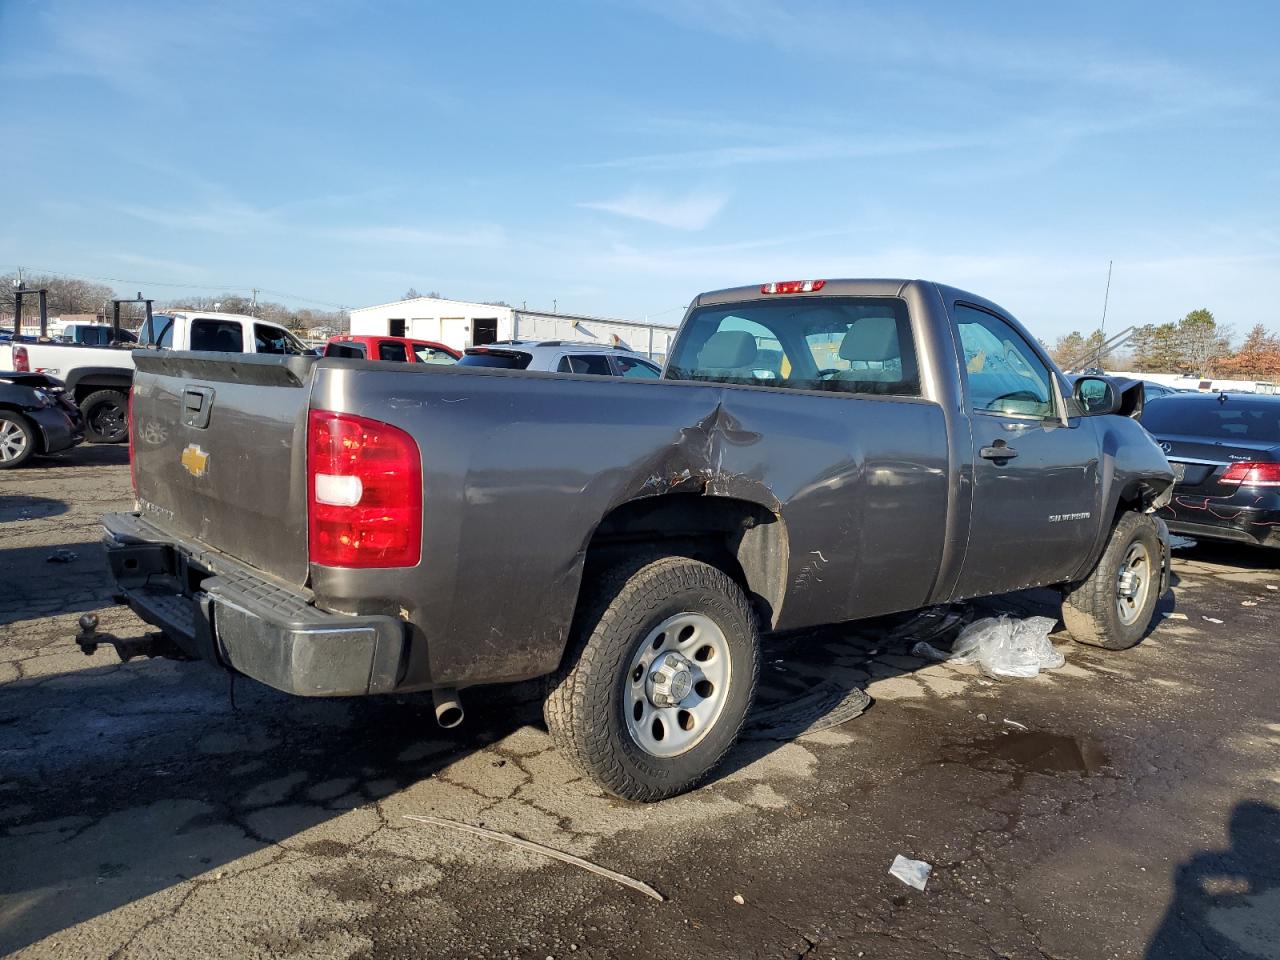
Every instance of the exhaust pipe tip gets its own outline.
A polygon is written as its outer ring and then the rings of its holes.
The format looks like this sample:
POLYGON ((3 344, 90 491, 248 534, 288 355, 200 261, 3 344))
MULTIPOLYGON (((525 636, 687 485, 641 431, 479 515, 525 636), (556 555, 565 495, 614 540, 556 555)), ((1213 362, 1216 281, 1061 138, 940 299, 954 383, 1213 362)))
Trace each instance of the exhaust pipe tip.
POLYGON ((457 690, 453 688, 443 688, 433 692, 435 707, 435 715, 438 725, 445 729, 451 729, 460 725, 464 721, 465 713, 458 696, 457 690))

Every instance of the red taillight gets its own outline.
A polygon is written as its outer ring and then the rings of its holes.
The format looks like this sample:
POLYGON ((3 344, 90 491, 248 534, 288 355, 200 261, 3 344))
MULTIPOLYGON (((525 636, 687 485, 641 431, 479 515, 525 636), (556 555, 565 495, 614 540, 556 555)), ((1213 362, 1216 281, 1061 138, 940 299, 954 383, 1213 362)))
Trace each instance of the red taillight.
POLYGON ((12 356, 15 372, 30 372, 30 368, 28 352, 24 347, 15 345, 12 350, 12 356))
POLYGON ((825 285, 826 280, 799 280, 769 283, 761 286, 761 294, 786 294, 816 292, 822 289, 825 285))
POLYGON ((308 420, 309 553, 311 562, 327 566, 361 568, 415 566, 421 557, 422 479, 418 445, 409 434, 389 424, 357 416, 313 409, 308 420))
POLYGON ((131 482, 132 487, 136 495, 137 489, 134 434, 135 434, 132 406, 133 395, 131 389, 128 395, 127 406, 128 448, 131 482))
POLYGON ((1280 486, 1280 463, 1262 462, 1239 462, 1231 464, 1227 470, 1220 479, 1220 483, 1235 484, 1246 486, 1280 486))

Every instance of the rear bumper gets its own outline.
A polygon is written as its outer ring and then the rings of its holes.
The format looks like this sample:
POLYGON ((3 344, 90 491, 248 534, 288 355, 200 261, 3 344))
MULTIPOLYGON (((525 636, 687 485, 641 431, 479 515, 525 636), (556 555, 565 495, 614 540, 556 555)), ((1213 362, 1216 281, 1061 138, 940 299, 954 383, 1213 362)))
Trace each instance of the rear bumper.
POLYGON ((38 410, 25 412, 41 433, 41 449, 43 453, 54 453, 76 446, 85 439, 83 418, 75 418, 58 404, 38 410))
POLYGON ((290 694, 305 696, 348 696, 391 692, 399 679, 405 648, 405 631, 402 622, 390 616, 355 616, 325 612, 314 606, 307 591, 270 581, 249 567, 194 543, 178 540, 134 514, 108 514, 102 520, 109 564, 128 604, 141 619, 159 628, 189 655, 208 660, 290 694))
POLYGON ((1215 539, 1280 549, 1280 495, 1269 494, 1261 498, 1243 491, 1229 498, 1177 495, 1172 503, 1160 511, 1170 530, 1182 535, 1207 539, 1215 539))

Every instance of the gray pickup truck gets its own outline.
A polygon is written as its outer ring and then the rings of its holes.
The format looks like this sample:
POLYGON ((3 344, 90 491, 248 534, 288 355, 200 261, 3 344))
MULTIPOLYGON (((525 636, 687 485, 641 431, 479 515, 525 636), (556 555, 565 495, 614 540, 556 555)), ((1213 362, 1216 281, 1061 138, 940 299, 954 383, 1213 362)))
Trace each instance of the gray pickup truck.
POLYGON ((1170 497, 1174 473, 1138 420, 1142 398, 1087 376, 1071 387, 1039 346, 1007 312, 978 296, 924 281, 832 280, 768 284, 702 294, 692 303, 659 380, 556 375, 467 366, 391 365, 349 359, 137 352, 131 439, 137 510, 104 517, 109 561, 129 606, 159 630, 144 652, 203 658, 292 694, 326 697, 433 690, 442 725, 462 720, 459 687, 546 677, 545 721, 561 749, 606 791, 635 801, 665 798, 700 783, 734 742, 754 697, 761 633, 849 621, 1040 585, 1063 584, 1065 623, 1077 640, 1115 650, 1141 639, 1168 579, 1168 534, 1152 513, 1170 497))

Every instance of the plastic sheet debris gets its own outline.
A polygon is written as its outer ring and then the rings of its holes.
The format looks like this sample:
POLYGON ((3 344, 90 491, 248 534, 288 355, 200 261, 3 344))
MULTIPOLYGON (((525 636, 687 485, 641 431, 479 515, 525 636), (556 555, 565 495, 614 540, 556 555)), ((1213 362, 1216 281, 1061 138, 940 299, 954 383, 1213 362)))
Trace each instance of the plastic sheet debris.
POLYGON ((1187 537, 1175 535, 1171 535, 1169 541, 1171 550, 1192 548, 1198 545, 1198 541, 1194 539, 1187 537))
POLYGON ((70 563, 78 560, 78 554, 71 550, 64 548, 60 548, 46 558, 46 562, 55 563, 70 563))
POLYGON ((900 854, 895 856, 888 872, 903 883, 924 892, 932 868, 928 862, 906 858, 900 854))
POLYGON ((1280 586, 1275 585, 1271 584, 1267 584, 1266 589, 1273 591, 1280 590, 1280 586))
POLYGON ((1241 602, 1241 606, 1252 607, 1258 605, 1256 601, 1245 600, 1241 602))
POLYGON ((1189 618, 1186 614, 1177 612, 1173 612, 1166 614, 1166 619, 1183 620, 1188 620, 1189 618))
POLYGON ((1206 616, 1202 616, 1202 620, 1219 625, 1225 623, 1222 619, 1206 616))
POLYGON ((975 621, 960 633, 949 654, 922 641, 912 648, 912 654, 928 659, 956 664, 977 663, 985 674, 992 677, 1028 678, 1036 676, 1040 671, 1061 667, 1065 662, 1064 656, 1055 649, 1048 636, 1056 624, 1054 619, 1046 617, 1033 617, 1021 620, 1004 615, 975 621))
POLYGON ((1025 725, 1019 722, 1005 718, 1002 722, 1006 725, 1022 731, 1029 731, 1029 728, 1025 725))

